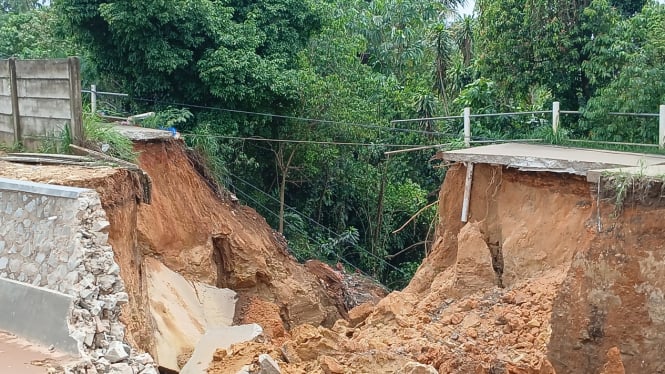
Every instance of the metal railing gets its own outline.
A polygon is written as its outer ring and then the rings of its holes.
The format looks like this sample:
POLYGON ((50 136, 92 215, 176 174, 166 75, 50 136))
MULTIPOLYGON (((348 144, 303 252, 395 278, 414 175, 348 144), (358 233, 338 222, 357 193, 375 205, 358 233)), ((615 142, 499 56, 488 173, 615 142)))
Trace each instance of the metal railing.
MULTIPOLYGON (((487 113, 481 113, 471 114, 471 107, 465 107, 461 115, 429 117, 422 118, 402 119, 390 121, 392 124, 399 123, 429 121, 452 120, 457 120, 462 119, 464 132, 463 138, 465 147, 469 147, 473 144, 518 141, 522 142, 529 141, 538 141, 542 139, 522 139, 508 140, 502 139, 496 140, 472 140, 471 118, 507 117, 508 116, 512 117, 528 115, 535 115, 550 114, 551 118, 552 132, 556 135, 559 129, 561 115, 581 115, 583 112, 576 110, 560 110, 560 102, 554 100, 551 110, 544 110, 517 112, 487 113)), ((638 113, 616 112, 608 112, 607 114, 615 116, 625 116, 651 118, 659 118, 659 125, 658 144, 604 141, 569 139, 568 141, 572 142, 587 143, 594 143, 612 145, 640 146, 649 147, 657 147, 661 149, 665 149, 665 105, 660 105, 658 113, 638 113)), ((97 91, 96 85, 91 85, 90 90, 82 90, 83 93, 89 93, 91 96, 91 110, 94 114, 97 109, 97 96, 130 97, 125 93, 117 93, 113 92, 97 91)), ((155 115, 152 112, 145 115, 155 115)))
MULTIPOLYGON (((548 110, 517 112, 493 113, 487 113, 471 114, 471 107, 465 107, 461 116, 447 116, 394 120, 390 123, 398 123, 422 121, 450 120, 459 119, 463 119, 464 129, 464 143, 466 147, 470 147, 472 143, 478 142, 471 139, 471 118, 530 115, 543 114, 551 114, 552 131, 556 135, 559 129, 560 119, 560 115, 581 115, 582 111, 566 110, 560 110, 560 102, 556 101, 552 103, 552 110, 548 110)), ((568 140, 572 142, 591 142, 603 144, 636 146, 657 147, 661 149, 665 148, 665 105, 659 105, 659 113, 637 113, 609 112, 608 115, 655 118, 659 118, 659 127, 658 144, 632 143, 601 141, 575 140, 568 140)), ((519 141, 526 141, 524 138, 519 141)))

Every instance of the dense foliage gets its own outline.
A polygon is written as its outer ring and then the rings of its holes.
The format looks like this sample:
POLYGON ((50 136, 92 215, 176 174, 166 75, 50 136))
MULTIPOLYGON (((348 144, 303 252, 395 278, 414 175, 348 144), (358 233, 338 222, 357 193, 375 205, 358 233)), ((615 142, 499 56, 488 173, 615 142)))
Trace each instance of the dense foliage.
MULTIPOLYGON (((75 53, 84 57, 84 80, 108 91, 128 92, 132 97, 101 109, 130 112, 156 110, 159 114, 145 125, 178 128, 191 146, 203 152, 218 178, 248 204, 258 209, 288 239, 292 251, 301 261, 315 256, 372 274, 391 287, 403 287, 432 241, 435 207, 420 210, 435 201, 443 172, 430 166, 431 149, 385 156, 398 145, 459 145, 461 121, 424 120, 394 124, 392 120, 459 114, 467 106, 476 114, 550 109, 553 100, 561 101, 562 109, 581 110, 584 115, 564 118, 564 134, 585 139, 655 143, 658 123, 652 118, 616 117, 609 112, 654 112, 665 99, 665 6, 648 0, 477 0, 474 16, 459 17, 453 13, 461 0, 143 0, 53 0, 50 7, 40 7, 38 2, 4 1, 0 10, 0 56, 57 57, 75 53)), ((536 137, 561 140, 549 132, 548 116, 500 117, 474 120, 474 136, 490 139, 536 137)))

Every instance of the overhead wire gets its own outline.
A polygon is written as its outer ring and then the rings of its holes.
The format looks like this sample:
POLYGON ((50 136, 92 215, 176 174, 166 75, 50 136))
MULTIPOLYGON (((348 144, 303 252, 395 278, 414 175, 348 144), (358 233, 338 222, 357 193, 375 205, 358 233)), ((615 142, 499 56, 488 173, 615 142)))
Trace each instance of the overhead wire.
MULTIPOLYGON (((247 141, 254 141, 286 143, 303 144, 337 145, 346 146, 375 146, 384 147, 403 148, 418 147, 421 145, 401 144, 379 143, 342 142, 330 141, 300 140, 298 139, 278 139, 254 137, 245 137, 221 135, 213 135, 189 133, 181 133, 181 136, 186 137, 199 137, 212 138, 231 139, 247 141)), ((430 148, 434 148, 440 145, 433 145, 426 147, 430 148)))
MULTIPOLYGON (((410 133, 432 136, 449 136, 450 134, 444 132, 420 130, 364 124, 350 122, 321 119, 277 114, 219 107, 186 103, 166 101, 163 100, 129 96, 126 97, 132 100, 148 102, 152 102, 156 104, 185 107, 189 108, 219 111, 240 114, 286 119, 302 122, 306 122, 330 125, 352 126, 356 127, 387 131, 410 133)), ((116 93, 95 91, 97 95, 119 95, 116 93)), ((90 93, 88 89, 81 92, 90 93)))
MULTIPOLYGON (((329 233, 335 236, 340 236, 329 228, 314 220, 310 217, 285 204, 285 207, 311 222, 312 223, 324 229, 329 233)), ((396 267, 384 259, 370 252, 363 248, 357 246, 353 246, 357 249, 369 255, 375 259, 383 263, 397 271, 405 275, 404 271, 396 267)), ((234 177, 248 186, 254 189, 267 196, 273 200, 279 203, 280 201, 271 195, 264 191, 258 187, 233 174, 230 176, 234 177)))
MULTIPOLYGON (((242 195, 246 198, 252 201, 264 210, 278 218, 279 218, 279 215, 246 193, 241 190, 237 189, 236 191, 242 195)), ((369 277, 369 275, 355 265, 350 262, 344 257, 341 254, 337 257, 343 262, 350 266, 364 275, 369 277)), ((300 228, 294 226, 294 229, 300 233, 306 236, 310 241, 315 242, 315 241, 307 232, 300 228)))

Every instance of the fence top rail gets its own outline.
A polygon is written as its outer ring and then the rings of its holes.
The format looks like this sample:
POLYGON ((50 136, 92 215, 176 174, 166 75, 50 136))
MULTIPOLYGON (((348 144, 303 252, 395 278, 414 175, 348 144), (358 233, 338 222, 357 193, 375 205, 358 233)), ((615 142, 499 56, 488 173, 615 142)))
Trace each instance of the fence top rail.
POLYGON ((634 113, 616 112, 608 112, 609 115, 622 116, 627 116, 646 117, 659 117, 659 113, 634 113))
POLYGON ((552 113, 552 110, 542 110, 541 111, 537 111, 515 112, 494 113, 490 113, 470 114, 470 117, 482 117, 503 116, 513 116, 526 115, 541 114, 545 114, 552 113))
MULTIPOLYGON (((658 117, 661 115, 658 113, 638 113, 618 112, 609 112, 606 114, 616 116, 623 116, 644 117, 658 117)), ((563 114, 574 114, 578 115, 583 113, 581 111, 573 110, 561 110, 560 113, 563 114)))
POLYGON ((393 123, 416 122, 425 121, 444 120, 459 119, 463 119, 464 117, 463 115, 457 115, 459 116, 454 116, 432 117, 419 118, 411 119, 407 119, 393 120, 389 122, 393 123))
POLYGON ((594 143, 598 144, 619 145, 633 146, 650 147, 659 147, 659 144, 655 144, 635 143, 622 142, 604 141, 593 140, 577 139, 567 139, 566 141, 570 142, 581 143, 594 143))
POLYGON ((468 141, 473 144, 477 144, 498 143, 512 143, 533 142, 542 142, 543 140, 544 139, 537 138, 534 138, 530 139, 494 139, 472 140, 468 141))
MULTIPOLYGON (((551 113, 551 110, 543 110, 541 111, 513 112, 496 113, 474 114, 470 114, 470 118, 481 117, 506 116, 531 115, 536 114, 544 114, 551 113)), ((432 117, 420 118, 406 119, 396 120, 392 120, 391 123, 413 122, 430 121, 444 120, 459 119, 463 119, 465 115, 460 115, 456 116, 452 116, 432 117)))
MULTIPOLYGON (((97 91, 95 89, 94 93, 97 95, 113 96, 124 97, 129 97, 129 94, 123 93, 115 93, 111 92, 97 91)), ((88 90, 82 90, 83 93, 91 93, 94 91, 88 90)))

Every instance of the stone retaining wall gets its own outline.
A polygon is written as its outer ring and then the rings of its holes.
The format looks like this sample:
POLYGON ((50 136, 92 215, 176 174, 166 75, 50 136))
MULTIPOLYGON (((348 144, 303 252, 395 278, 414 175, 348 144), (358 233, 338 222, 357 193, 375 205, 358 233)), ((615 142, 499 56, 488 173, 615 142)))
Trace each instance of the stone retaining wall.
POLYGON ((133 373, 150 374, 157 373, 151 357, 146 354, 139 355, 124 343, 124 327, 119 320, 120 306, 129 301, 112 248, 108 243, 108 221, 97 193, 93 190, 33 183, 0 178, 0 207, 0 235, 0 276, 65 293, 74 298, 69 324, 70 336, 76 340, 83 360, 76 366, 69 369, 72 373, 133 373))
POLYGON ((77 229, 77 213, 80 203, 78 199, 14 191, 0 190, 0 201, 5 208, 0 214, 0 277, 6 278, 71 294, 80 277, 82 252, 73 239, 77 229))

